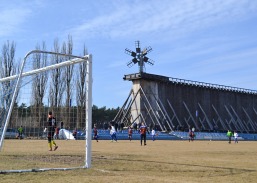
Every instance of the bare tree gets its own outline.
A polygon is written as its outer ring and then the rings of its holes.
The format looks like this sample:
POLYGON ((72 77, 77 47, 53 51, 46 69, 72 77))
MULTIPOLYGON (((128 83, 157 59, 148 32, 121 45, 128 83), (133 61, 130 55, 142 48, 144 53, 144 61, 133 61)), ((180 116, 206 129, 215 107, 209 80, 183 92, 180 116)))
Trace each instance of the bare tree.
MULTIPOLYGON (((0 77, 3 78, 11 76, 15 74, 16 72, 15 58, 16 44, 13 42, 10 43, 8 40, 3 46, 2 49, 2 56, 0 60, 0 77)), ((14 89, 13 86, 15 82, 13 79, 12 81, 8 81, 0 83, 1 85, 1 100, 1 112, 3 112, 8 109, 12 95, 12 89, 14 89)))
MULTIPOLYGON (((74 128, 75 127, 77 127, 70 123, 76 119, 71 120, 71 111, 72 93, 72 81, 73 75, 74 65, 72 65, 70 66, 65 67, 65 89, 66 93, 65 112, 66 115, 65 120, 67 123, 67 125, 74 128)), ((72 36, 68 35, 67 47, 65 42, 64 44, 63 42, 63 51, 61 52, 68 54, 72 54, 73 49, 73 45, 72 36)), ((67 59, 69 60, 73 58, 69 57, 67 59)))
MULTIPOLYGON (((45 95, 47 80, 47 72, 43 72, 38 74, 37 74, 34 79, 32 85, 32 108, 33 114, 32 114, 35 118, 33 123, 35 127, 42 127, 44 124, 44 113, 43 115, 44 108, 43 99, 45 95)), ((37 53, 33 55, 33 69, 36 69, 41 68, 46 66, 47 60, 47 54, 43 53, 37 53)), ((45 51, 46 49, 46 45, 44 41, 42 44, 42 50, 39 44, 36 47, 37 50, 41 50, 45 51)))
MULTIPOLYGON (((62 102, 63 99, 62 98, 64 90, 63 70, 62 68, 58 68, 56 69, 51 71, 51 75, 50 92, 50 104, 52 109, 55 110, 55 114, 59 114, 59 118, 60 116, 60 109, 62 102)), ((61 63, 63 59, 63 57, 58 55, 52 55, 51 58, 51 63, 54 64, 61 63)), ((55 39, 54 44, 54 52, 56 52, 60 53, 60 48, 58 39, 55 39)), ((56 117, 58 117, 57 115, 56 117)))
MULTIPOLYGON (((86 115, 85 111, 86 107, 86 90, 87 92, 86 83, 87 65, 87 63, 85 62, 81 62, 83 63, 79 64, 79 71, 77 76, 76 89, 77 91, 76 96, 78 108, 77 113, 77 128, 85 128, 85 121, 86 115)), ((84 44, 84 47, 83 54, 86 55, 88 54, 87 50, 84 44)))

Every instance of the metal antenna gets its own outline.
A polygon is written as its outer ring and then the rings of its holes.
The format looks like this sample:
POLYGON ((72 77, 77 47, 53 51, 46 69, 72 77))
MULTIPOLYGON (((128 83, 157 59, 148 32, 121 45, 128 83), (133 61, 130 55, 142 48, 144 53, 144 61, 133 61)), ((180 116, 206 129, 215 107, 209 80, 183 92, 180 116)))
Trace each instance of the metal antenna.
POLYGON ((125 51, 125 53, 133 57, 133 59, 127 63, 128 68, 129 67, 131 67, 135 64, 138 63, 139 69, 140 74, 142 71, 143 73, 144 64, 147 63, 150 65, 153 65, 154 63, 154 61, 145 56, 148 54, 148 53, 152 51, 152 48, 150 46, 145 48, 141 51, 140 44, 140 42, 138 41, 135 42, 136 52, 130 50, 126 48, 125 51))

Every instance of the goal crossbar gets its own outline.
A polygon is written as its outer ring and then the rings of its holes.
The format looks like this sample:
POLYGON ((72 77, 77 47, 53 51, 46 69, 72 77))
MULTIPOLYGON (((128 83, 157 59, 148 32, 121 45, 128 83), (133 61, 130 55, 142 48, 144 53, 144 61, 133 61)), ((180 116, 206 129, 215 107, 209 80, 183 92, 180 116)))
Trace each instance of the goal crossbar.
MULTIPOLYGON (((22 73, 21 77, 29 76, 32 75, 42 72, 55 69, 58 68, 72 65, 83 62, 86 62, 89 56, 85 56, 82 60, 82 58, 77 58, 73 59, 60 63, 49 66, 48 66, 38 69, 33 70, 28 72, 22 73)), ((16 79, 20 76, 18 75, 13 75, 13 76, 2 78, 1 77, 0 82, 4 82, 16 79)))

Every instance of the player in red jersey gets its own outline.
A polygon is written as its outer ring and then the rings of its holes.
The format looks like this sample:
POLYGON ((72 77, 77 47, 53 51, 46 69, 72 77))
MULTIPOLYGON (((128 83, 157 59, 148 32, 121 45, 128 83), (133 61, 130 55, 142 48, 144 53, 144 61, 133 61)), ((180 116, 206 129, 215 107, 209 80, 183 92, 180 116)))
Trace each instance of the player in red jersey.
POLYGON ((142 142, 144 139, 144 145, 146 145, 146 132, 150 133, 149 132, 147 128, 147 127, 144 122, 142 122, 139 130, 140 132, 141 141, 141 145, 142 147, 142 142))

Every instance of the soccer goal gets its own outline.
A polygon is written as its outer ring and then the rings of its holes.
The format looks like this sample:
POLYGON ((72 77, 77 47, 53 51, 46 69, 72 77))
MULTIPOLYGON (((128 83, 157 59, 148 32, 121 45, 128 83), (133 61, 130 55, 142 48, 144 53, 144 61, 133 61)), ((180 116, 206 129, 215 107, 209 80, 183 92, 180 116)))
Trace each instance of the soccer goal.
POLYGON ((1 164, 0 169, 0 173, 57 170, 66 170, 80 168, 91 168, 91 148, 92 108, 92 55, 78 56, 67 54, 38 50, 34 50, 27 53, 18 69, 18 74, 7 77, 0 78, 0 158, 1 164), (56 123, 53 137, 54 143, 48 143, 48 133, 47 129, 48 117, 50 111, 55 118, 56 123), (56 145, 52 150, 49 144, 56 145))

